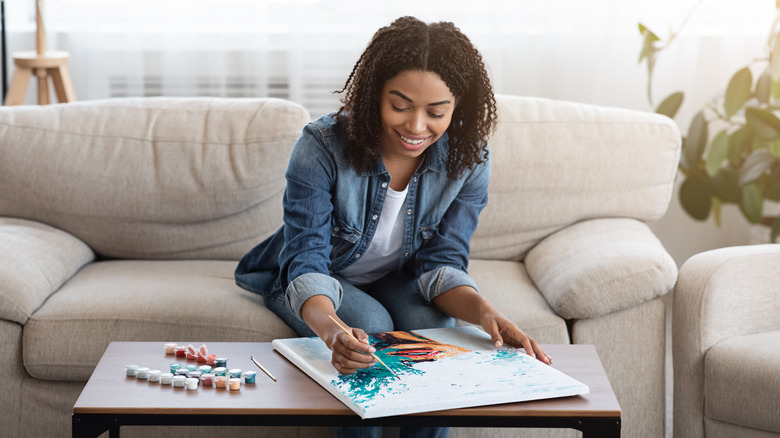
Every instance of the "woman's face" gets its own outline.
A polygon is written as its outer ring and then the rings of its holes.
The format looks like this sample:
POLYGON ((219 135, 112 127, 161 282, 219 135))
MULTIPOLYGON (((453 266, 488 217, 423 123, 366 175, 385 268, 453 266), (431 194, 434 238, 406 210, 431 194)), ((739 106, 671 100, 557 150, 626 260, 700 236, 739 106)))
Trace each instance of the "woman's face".
POLYGON ((403 71, 386 82, 380 95, 380 112, 382 125, 381 144, 383 160, 418 159, 425 150, 445 133, 450 123, 456 102, 446 83, 436 73, 420 71, 403 71))

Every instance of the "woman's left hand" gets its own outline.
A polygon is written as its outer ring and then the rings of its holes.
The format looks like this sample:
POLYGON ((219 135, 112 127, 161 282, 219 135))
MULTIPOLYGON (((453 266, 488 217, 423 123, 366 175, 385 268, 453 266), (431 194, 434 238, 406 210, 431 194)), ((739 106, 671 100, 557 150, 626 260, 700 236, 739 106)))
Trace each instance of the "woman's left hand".
POLYGON ((489 310, 481 315, 480 324, 485 331, 490 335, 496 348, 500 348, 504 343, 517 348, 523 347, 529 355, 536 358, 544 363, 548 365, 552 363, 552 358, 544 352, 534 339, 501 314, 489 310))
POLYGON ((534 339, 529 336, 507 318, 491 303, 470 286, 459 286, 449 290, 433 299, 434 304, 445 313, 468 322, 480 325, 491 337, 496 349, 505 344, 519 348, 524 348, 529 355, 536 358, 546 364, 551 364, 552 360, 541 348, 534 339))

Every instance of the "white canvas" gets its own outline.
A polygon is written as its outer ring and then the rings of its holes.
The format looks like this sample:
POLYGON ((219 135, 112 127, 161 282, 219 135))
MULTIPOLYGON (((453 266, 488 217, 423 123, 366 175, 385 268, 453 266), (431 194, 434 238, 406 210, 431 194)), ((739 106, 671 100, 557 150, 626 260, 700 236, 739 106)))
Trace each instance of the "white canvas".
POLYGON ((393 332, 370 335, 372 344, 377 350, 376 355, 399 376, 399 380, 380 364, 350 375, 340 375, 330 363, 331 352, 318 337, 279 339, 273 341, 273 347, 364 419, 387 416, 586 394, 590 391, 588 386, 529 356, 522 350, 506 347, 496 350, 487 334, 475 326, 439 329, 429 329, 410 332, 393 332))

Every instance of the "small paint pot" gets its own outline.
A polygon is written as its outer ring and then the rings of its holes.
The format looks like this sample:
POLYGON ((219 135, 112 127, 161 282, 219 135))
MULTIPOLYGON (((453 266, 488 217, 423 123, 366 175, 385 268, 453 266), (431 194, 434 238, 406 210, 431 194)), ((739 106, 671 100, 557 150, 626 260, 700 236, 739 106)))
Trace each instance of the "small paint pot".
POLYGON ((213 354, 211 354, 207 356, 207 358, 206 363, 211 366, 214 367, 216 366, 216 360, 217 356, 213 354))
POLYGON ((182 366, 181 363, 171 363, 169 366, 170 372, 175 374, 178 369, 181 369, 182 366))
POLYGON ((218 367, 227 367, 227 363, 228 359, 226 358, 222 358, 218 357, 216 358, 215 359, 215 366, 218 367))
POLYGON ((186 365, 186 367, 190 372, 195 371, 198 369, 198 366, 194 364, 190 364, 186 365))
POLYGON ((241 380, 240 378, 230 378, 228 381, 229 390, 232 391, 236 391, 240 390, 241 380))
POLYGON ((202 365, 204 366, 200 366, 198 369, 201 373, 206 374, 211 373, 212 369, 212 367, 208 365, 202 365))
POLYGON ((138 365, 127 365, 125 366, 126 376, 132 377, 134 377, 137 375, 138 365))
POLYGON ((145 380, 148 379, 150 369, 147 367, 140 367, 137 369, 137 373, 136 377, 141 380, 145 380))
POLYGON ((256 372, 251 370, 248 370, 243 372, 243 378, 245 383, 253 384, 256 383, 256 372))
POLYGON ((228 372, 228 376, 231 378, 240 378, 241 376, 242 371, 243 370, 235 368, 237 369, 230 369, 228 372))
POLYGON ((214 382, 214 378, 215 378, 214 374, 208 373, 204 374, 202 374, 200 378, 201 384, 204 386, 212 386, 214 382))
POLYGON ((161 373, 160 378, 160 383, 163 385, 171 385, 172 383, 173 377, 174 377, 172 373, 161 373))
POLYGON ((176 349, 177 344, 173 343, 167 343, 163 345, 165 350, 166 355, 175 355, 176 349))
POLYGON ((197 378, 186 378, 185 383, 187 391, 188 390, 196 390, 198 387, 199 379, 197 378))
POLYGON ((227 384, 227 377, 223 375, 224 376, 215 376, 214 379, 214 383, 216 388, 226 388, 227 384))
POLYGON ((200 378, 202 374, 200 371, 190 371, 188 375, 189 378, 193 378, 200 379, 200 378))
POLYGON ((180 375, 185 377, 185 378, 189 376, 190 371, 188 369, 184 368, 179 368, 181 369, 177 369, 174 374, 178 376, 180 375))
POLYGON ((185 387, 185 384, 187 377, 186 377, 182 375, 177 375, 172 378, 172 382, 174 387, 185 387))
POLYGON ((225 376, 227 372, 227 369, 224 367, 217 367, 213 369, 214 374, 217 376, 225 376))
POLYGON ((155 382, 155 383, 160 381, 161 374, 161 370, 150 370, 148 374, 148 378, 150 382, 155 382))
POLYGON ((186 357, 186 355, 187 347, 182 345, 177 345, 174 350, 175 352, 175 356, 178 357, 186 357))

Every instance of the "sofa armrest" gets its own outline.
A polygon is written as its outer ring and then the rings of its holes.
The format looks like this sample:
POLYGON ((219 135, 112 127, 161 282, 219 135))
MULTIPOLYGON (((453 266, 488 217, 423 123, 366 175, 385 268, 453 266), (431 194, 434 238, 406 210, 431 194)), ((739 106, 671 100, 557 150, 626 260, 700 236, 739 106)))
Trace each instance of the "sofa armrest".
POLYGON ((703 436, 704 390, 704 368, 705 356, 711 347, 731 337, 780 330, 780 244, 768 244, 722 248, 694 255, 682 265, 674 294, 673 313, 674 424, 675 436, 698 437, 703 436))
POLYGON ((553 310, 562 317, 569 319, 593 318, 631 307, 665 294, 673 289, 677 275, 677 265, 645 223, 634 219, 622 218, 604 218, 584 221, 569 226, 545 238, 530 251, 525 259, 528 274, 553 310))
POLYGON ((44 302, 53 293, 82 267, 94 259, 94 253, 87 245, 75 237, 63 231, 38 222, 11 218, 0 218, 0 318, 24 325, 28 319, 44 302))

